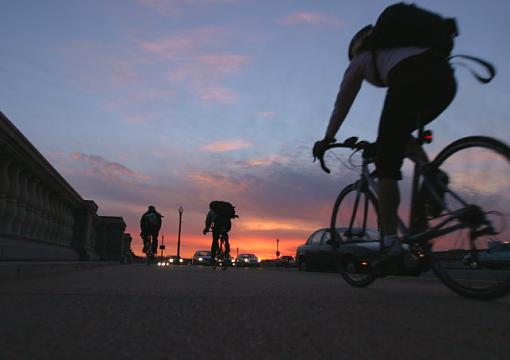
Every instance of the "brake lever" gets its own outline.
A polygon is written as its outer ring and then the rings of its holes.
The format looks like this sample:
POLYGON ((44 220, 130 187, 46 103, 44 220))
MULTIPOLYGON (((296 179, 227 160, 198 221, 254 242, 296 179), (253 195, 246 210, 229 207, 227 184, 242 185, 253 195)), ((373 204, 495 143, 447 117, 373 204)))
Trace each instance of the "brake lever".
POLYGON ((320 163, 322 170, 329 174, 331 173, 330 169, 326 166, 323 156, 321 156, 320 158, 319 156, 320 163))

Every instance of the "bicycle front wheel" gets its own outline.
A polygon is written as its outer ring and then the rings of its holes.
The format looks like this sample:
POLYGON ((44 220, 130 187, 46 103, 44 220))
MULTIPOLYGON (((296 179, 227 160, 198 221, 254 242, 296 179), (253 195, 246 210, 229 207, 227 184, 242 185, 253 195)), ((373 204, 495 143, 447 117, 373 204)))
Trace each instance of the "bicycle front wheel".
POLYGON ((334 237, 338 245, 336 256, 337 268, 344 280, 351 285, 355 287, 364 287, 370 285, 375 279, 369 267, 369 261, 365 257, 367 253, 374 252, 374 245, 377 250, 379 243, 380 231, 377 201, 373 193, 367 188, 362 187, 355 183, 344 188, 338 196, 333 209, 330 227, 330 232, 334 237), (344 251, 347 244, 350 251, 344 251))
POLYGON ((429 249, 429 253, 432 269, 445 285, 458 294, 468 297, 480 299, 490 299, 502 296, 510 291, 510 148, 501 142, 491 138, 475 136, 463 138, 452 143, 439 153, 434 162, 438 168, 447 174, 448 189, 444 194, 444 208, 427 222, 431 228, 446 217, 461 213, 467 206, 476 205, 478 215, 486 219, 488 223, 480 225, 480 220, 460 219, 464 223, 473 223, 473 225, 457 230, 434 240, 429 249), (485 231, 483 235, 475 233, 492 227, 494 231, 485 231))

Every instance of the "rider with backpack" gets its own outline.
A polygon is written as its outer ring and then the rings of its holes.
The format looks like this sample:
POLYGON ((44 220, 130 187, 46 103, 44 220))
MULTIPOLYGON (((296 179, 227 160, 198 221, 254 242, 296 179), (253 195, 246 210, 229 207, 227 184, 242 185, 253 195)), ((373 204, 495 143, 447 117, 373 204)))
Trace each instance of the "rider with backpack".
POLYGON ((231 228, 231 219, 238 217, 235 213, 235 208, 231 203, 223 201, 212 201, 209 205, 209 211, 206 217, 205 223, 205 227, 203 231, 204 236, 211 228, 212 230, 211 259, 211 263, 213 263, 219 246, 218 242, 219 240, 220 234, 224 233, 225 245, 225 255, 228 259, 230 249, 228 233, 231 228))
POLYGON ((155 207, 151 205, 148 209, 142 216, 140 220, 140 225, 141 231, 140 235, 142 238, 144 243, 143 250, 144 254, 148 252, 148 244, 152 239, 151 247, 151 251, 153 256, 157 253, 158 241, 158 237, 162 222, 162 215, 156 211, 155 207))
POLYGON ((401 179, 401 169, 407 145, 413 131, 421 125, 428 124, 441 114, 451 103, 456 93, 456 81, 448 58, 453 47, 453 39, 457 34, 455 19, 447 19, 412 5, 398 3, 385 9, 376 22, 375 26, 369 25, 360 30, 353 38, 349 46, 348 54, 350 63, 346 70, 337 96, 324 139, 316 142, 313 149, 314 156, 319 157, 323 155, 325 146, 336 141, 335 137, 361 87, 362 81, 366 80, 374 86, 388 88, 380 120, 376 145, 375 175, 378 179, 379 209, 383 235, 381 253, 381 262, 399 257, 403 251, 397 233, 397 212, 400 200, 400 195, 397 181, 401 179))

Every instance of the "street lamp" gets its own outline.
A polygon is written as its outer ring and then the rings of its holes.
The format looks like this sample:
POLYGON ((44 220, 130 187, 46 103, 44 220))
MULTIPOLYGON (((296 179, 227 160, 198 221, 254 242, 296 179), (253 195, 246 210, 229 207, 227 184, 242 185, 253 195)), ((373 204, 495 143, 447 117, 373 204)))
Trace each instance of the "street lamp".
POLYGON ((279 248, 279 238, 277 238, 276 241, 276 246, 277 244, 276 250, 277 248, 276 252, 276 256, 278 260, 280 255, 279 248))
POLYGON ((181 230, 182 218, 183 210, 184 210, 182 206, 180 206, 178 210, 179 214, 179 221, 178 236, 177 253, 177 257, 179 261, 180 259, 180 244, 181 230))

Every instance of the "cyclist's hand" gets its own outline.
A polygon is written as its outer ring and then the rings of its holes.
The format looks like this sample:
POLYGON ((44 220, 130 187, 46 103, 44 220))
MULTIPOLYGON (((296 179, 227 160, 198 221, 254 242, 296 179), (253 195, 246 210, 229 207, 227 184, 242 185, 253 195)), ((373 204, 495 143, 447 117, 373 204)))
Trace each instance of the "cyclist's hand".
POLYGON ((203 230, 203 235, 206 235, 208 231, 207 227, 206 229, 203 230))
POLYGON ((315 142, 314 146, 313 147, 313 152, 314 160, 317 158, 322 158, 326 149, 327 145, 336 141, 336 139, 334 138, 325 138, 323 139, 315 142))

